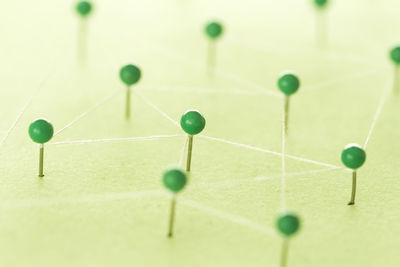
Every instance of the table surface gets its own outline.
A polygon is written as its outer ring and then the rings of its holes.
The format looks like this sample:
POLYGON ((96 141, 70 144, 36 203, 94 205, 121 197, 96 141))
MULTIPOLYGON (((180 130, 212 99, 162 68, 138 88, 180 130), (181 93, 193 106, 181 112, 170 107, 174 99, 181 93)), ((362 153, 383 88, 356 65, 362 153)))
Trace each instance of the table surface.
POLYGON ((88 22, 88 54, 86 63, 79 62, 76 51, 79 21, 73 10, 74 1, 7 1, 0 13, 1 50, 0 81, 0 174, 0 257, 3 266, 203 266, 279 266, 281 239, 274 226, 277 214, 282 208, 281 181, 281 119, 283 98, 276 85, 278 74, 286 70, 294 70, 301 79, 301 89, 291 98, 289 130, 286 140, 286 185, 284 197, 288 208, 301 216, 301 231, 290 241, 289 266, 398 266, 400 241, 399 159, 400 155, 400 99, 392 93, 393 67, 388 58, 388 51, 400 38, 398 13, 400 2, 371 0, 332 1, 325 15, 329 40, 325 49, 315 46, 316 11, 309 1, 288 0, 274 1, 249 0, 245 1, 207 0, 95 1, 95 11, 88 22), (208 121, 204 132, 194 138, 192 170, 187 188, 178 197, 174 239, 166 239, 170 196, 162 186, 161 175, 168 166, 184 163, 183 153, 186 137, 176 123, 184 111, 192 108, 200 110, 208 121), (366 148, 367 161, 359 171, 356 206, 346 206, 351 188, 351 173, 343 168, 340 158, 341 151, 347 143, 357 143, 366 148), (45 146, 45 178, 37 178, 38 148, 29 138, 27 131, 30 122, 37 117, 45 117, 52 121, 57 135, 45 146), (217 67, 213 75, 208 74, 205 65, 207 42, 202 29, 207 21, 214 18, 223 22, 226 31, 217 45, 217 67), (118 77, 118 69, 127 62, 141 66, 143 78, 133 89, 131 121, 124 120, 124 88, 118 77))

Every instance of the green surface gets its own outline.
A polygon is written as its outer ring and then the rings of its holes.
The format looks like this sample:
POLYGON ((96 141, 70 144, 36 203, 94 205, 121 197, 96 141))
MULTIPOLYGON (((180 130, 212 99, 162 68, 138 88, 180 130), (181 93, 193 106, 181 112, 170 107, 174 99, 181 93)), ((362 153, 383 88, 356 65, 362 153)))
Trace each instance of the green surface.
POLYGON ((398 1, 357 0, 351 1, 331 1, 327 10, 329 45, 326 50, 315 49, 314 29, 315 9, 311 1, 235 1, 209 0, 94 1, 96 11, 88 22, 88 57, 85 65, 78 64, 76 53, 78 21, 73 11, 74 1, 49 0, 37 1, 8 1, 0 11, 1 31, 0 128, 1 140, 0 229, 0 259, 3 266, 98 266, 217 266, 278 266, 282 239, 275 227, 276 217, 281 209, 281 159, 278 155, 208 139, 204 135, 277 152, 281 150, 281 117, 283 98, 276 85, 278 74, 287 69, 295 71, 301 78, 302 85, 290 107, 290 128, 286 142, 286 154, 342 167, 336 169, 293 158, 286 159, 286 205, 302 218, 301 231, 290 241, 288 266, 396 267, 399 261, 400 233, 400 166, 398 162, 400 155, 400 99, 393 96, 390 89, 367 144, 368 162, 357 171, 357 204, 351 207, 347 205, 351 187, 351 175, 342 166, 340 155, 343 147, 352 141, 364 146, 385 88, 390 85, 394 69, 387 53, 399 39, 398 1), (188 109, 199 109, 207 120, 207 127, 195 138, 192 168, 187 187, 178 197, 173 240, 166 237, 171 196, 160 182, 160 176, 168 166, 186 162, 180 160, 186 138, 179 126, 180 116, 188 109), (31 121, 43 115, 51 120, 57 133, 46 146, 44 179, 37 178, 38 149, 26 133, 31 121), (208 42, 202 30, 206 21, 219 18, 228 29, 218 44, 218 70, 213 77, 206 73, 206 55, 208 42), (124 119, 125 89, 117 74, 121 66, 127 62, 136 62, 145 74, 132 95, 132 114, 130 122, 124 119), (55 144, 67 141, 138 137, 148 137, 154 135, 179 135, 156 139, 141 139, 55 144), (143 96, 178 123, 172 123, 139 97, 143 96))

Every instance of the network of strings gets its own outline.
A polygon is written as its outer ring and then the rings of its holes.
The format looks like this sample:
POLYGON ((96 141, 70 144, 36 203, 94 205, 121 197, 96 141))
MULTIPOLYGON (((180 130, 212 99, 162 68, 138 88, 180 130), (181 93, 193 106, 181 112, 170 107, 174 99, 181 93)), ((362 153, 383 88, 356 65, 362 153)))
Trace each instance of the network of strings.
MULTIPOLYGON (((167 140, 179 138, 184 142, 180 153, 177 157, 177 165, 183 167, 185 160, 185 152, 187 148, 187 140, 176 118, 171 117, 168 111, 155 104, 151 99, 142 94, 141 90, 147 90, 171 92, 209 94, 259 95, 276 98, 283 101, 283 96, 277 91, 270 90, 248 79, 215 67, 212 71, 215 79, 222 78, 227 79, 244 87, 252 88, 253 90, 206 88, 183 86, 142 87, 138 84, 138 90, 133 90, 134 95, 163 118, 176 128, 176 134, 159 134, 155 135, 112 138, 73 140, 50 142, 45 146, 89 145, 95 143, 132 142, 140 142, 165 139, 167 140)), ((286 136, 282 126, 281 151, 275 151, 265 148, 242 143, 215 136, 200 134, 195 137, 212 142, 219 143, 261 153, 267 154, 281 158, 281 173, 276 175, 257 177, 216 182, 212 184, 212 188, 222 188, 236 184, 240 184, 277 179, 281 179, 281 208, 286 210, 286 179, 290 177, 329 172, 338 170, 347 171, 344 167, 318 160, 286 153, 286 136), (306 171, 286 172, 285 159, 289 159, 318 166, 318 168, 306 171)), ((59 198, 55 200, 48 199, 10 202, 2 205, 7 208, 41 206, 47 206, 68 203, 92 202, 116 199, 133 199, 167 194, 162 188, 160 183, 160 190, 153 190, 123 193, 107 193, 90 195, 74 198, 59 198)), ((208 206, 196 201, 180 197, 179 203, 193 208, 236 224, 242 225, 268 235, 275 235, 276 230, 272 227, 258 223, 247 218, 208 206)), ((122 93, 124 86, 117 90, 113 90, 106 96, 74 118, 70 122, 56 130, 54 136, 60 135, 66 130, 74 126, 97 110, 103 105, 122 93)), ((17 126, 48 78, 54 68, 52 67, 50 72, 46 73, 40 83, 33 91, 0 141, 0 148, 6 142, 17 126)), ((150 47, 165 57, 188 66, 205 71, 204 64, 192 60, 183 54, 178 53, 161 44, 148 43, 150 47)), ((381 95, 376 104, 376 109, 362 146, 366 150, 373 133, 393 84, 390 80, 383 88, 381 95)), ((371 71, 362 71, 310 86, 313 91, 351 80, 371 75, 371 71)), ((112 54, 104 50, 104 57, 113 72, 117 69, 116 65, 112 60, 112 54)), ((197 190, 205 185, 189 185, 186 191, 197 190)))

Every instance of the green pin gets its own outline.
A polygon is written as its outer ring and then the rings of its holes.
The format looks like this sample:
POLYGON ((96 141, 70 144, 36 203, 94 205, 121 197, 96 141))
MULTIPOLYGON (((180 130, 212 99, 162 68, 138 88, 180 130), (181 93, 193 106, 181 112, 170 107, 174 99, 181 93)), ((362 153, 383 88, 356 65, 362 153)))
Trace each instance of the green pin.
POLYGON ((363 165, 366 159, 366 154, 365 152, 359 145, 355 144, 348 144, 343 150, 341 155, 341 159, 344 165, 348 168, 352 170, 352 188, 351 199, 348 205, 354 205, 355 203, 356 185, 357 175, 356 170, 363 165))
POLYGON ((289 109, 289 104, 290 96, 297 92, 300 86, 300 82, 297 76, 294 74, 290 72, 286 72, 282 74, 281 75, 278 80, 278 87, 283 94, 285 95, 284 104, 284 129, 285 133, 286 133, 288 129, 289 109))
POLYGON ((173 235, 173 228, 175 216, 176 198, 176 194, 182 190, 185 186, 187 182, 187 177, 185 173, 181 170, 178 168, 171 168, 164 172, 163 177, 163 183, 166 188, 172 192, 171 204, 170 211, 169 223, 168 232, 168 236, 170 239, 173 235))
POLYGON ((77 3, 75 8, 76 8, 77 13, 82 17, 84 18, 88 17, 92 10, 92 4, 90 2, 86 1, 81 1, 77 3))
POLYGON ((130 106, 131 106, 130 102, 131 86, 135 84, 140 80, 141 76, 141 71, 137 66, 130 64, 124 66, 120 69, 120 73, 119 73, 121 81, 127 86, 126 91, 126 102, 125 113, 126 119, 130 119, 130 106))
POLYGON ((79 1, 75 6, 75 10, 77 13, 79 17, 80 21, 79 20, 78 35, 78 56, 80 60, 85 60, 87 55, 87 47, 88 29, 87 31, 88 26, 87 19, 91 13, 93 8, 91 3, 87 1, 79 1))
POLYGON ((328 2, 328 0, 313 0, 315 4, 318 8, 325 8, 328 2))
POLYGON ((43 118, 38 118, 31 123, 29 127, 29 135, 32 140, 37 143, 40 144, 39 159, 39 177, 44 177, 43 170, 44 148, 44 143, 48 142, 52 137, 54 133, 54 130, 52 124, 47 120, 43 118))
POLYGON ((314 3, 315 8, 316 6, 316 23, 315 21, 316 27, 316 39, 317 47, 321 48, 325 47, 327 38, 327 21, 326 23, 327 18, 326 13, 326 9, 328 5, 328 0, 312 0, 314 3))
POLYGON ((194 110, 187 110, 182 116, 180 122, 182 128, 188 135, 188 150, 186 166, 186 171, 190 173, 191 167, 192 148, 193 146, 193 136, 200 133, 205 127, 206 121, 205 119, 198 111, 194 110))
POLYGON ((276 221, 276 226, 283 237, 283 241, 282 245, 281 256, 280 266, 282 267, 286 267, 287 265, 288 251, 289 239, 299 230, 300 226, 300 220, 298 216, 296 214, 288 212, 286 212, 279 215, 276 221))
POLYGON ((390 57, 392 61, 394 64, 394 70, 393 85, 393 89, 395 94, 399 94, 400 86, 400 46, 395 46, 390 52, 390 57))
POLYGON ((221 36, 223 32, 223 27, 221 23, 213 21, 214 22, 209 22, 205 27, 205 32, 208 38, 208 42, 207 61, 207 65, 209 70, 215 68, 216 64, 216 42, 221 36))

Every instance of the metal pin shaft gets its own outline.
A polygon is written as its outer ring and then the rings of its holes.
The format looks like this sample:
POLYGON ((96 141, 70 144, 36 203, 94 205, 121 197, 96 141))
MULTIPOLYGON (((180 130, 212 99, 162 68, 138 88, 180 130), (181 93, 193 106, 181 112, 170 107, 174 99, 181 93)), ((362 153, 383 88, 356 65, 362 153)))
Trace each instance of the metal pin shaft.
POLYGON ((216 65, 216 45, 214 40, 209 40, 208 44, 207 59, 207 66, 210 74, 213 71, 216 65))
POLYGON ((126 103, 125 116, 127 120, 130 118, 130 109, 131 103, 130 105, 131 99, 130 101, 131 97, 131 88, 128 86, 126 89, 126 103))
POLYGON ((356 170, 353 170, 352 175, 352 188, 351 199, 349 203, 347 204, 350 205, 354 205, 355 203, 356 188, 356 184, 357 180, 356 170))
POLYGON ((289 243, 288 239, 285 238, 283 241, 282 246, 281 254, 281 258, 280 267, 286 267, 287 265, 288 251, 288 247, 289 243))
POLYGON ((186 171, 189 172, 190 172, 191 168, 192 149, 193 145, 193 137, 192 135, 188 135, 188 150, 186 166, 186 171))
POLYGON ((168 233, 168 237, 171 238, 173 237, 173 228, 175 216, 176 197, 175 195, 174 195, 173 194, 171 201, 170 213, 168 233))
POLYGON ((399 94, 400 86, 400 66, 396 64, 394 70, 393 87, 393 91, 395 95, 397 95, 399 94))
POLYGON ((39 175, 37 176, 42 177, 44 176, 43 172, 43 168, 44 154, 44 145, 42 144, 40 144, 39 155, 39 175))
POLYGON ((322 49, 326 47, 327 41, 327 18, 325 10, 317 10, 316 13, 316 22, 315 20, 316 26, 316 44, 317 48, 322 49))
POLYGON ((85 19, 80 19, 78 27, 78 41, 77 50, 78 59, 82 61, 85 61, 87 57, 88 36, 88 32, 87 27, 88 29, 87 20, 85 19))
POLYGON ((284 114, 285 112, 284 116, 285 134, 286 134, 288 130, 289 111, 289 96, 285 96, 284 109, 284 114))

